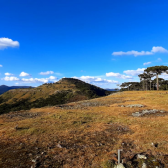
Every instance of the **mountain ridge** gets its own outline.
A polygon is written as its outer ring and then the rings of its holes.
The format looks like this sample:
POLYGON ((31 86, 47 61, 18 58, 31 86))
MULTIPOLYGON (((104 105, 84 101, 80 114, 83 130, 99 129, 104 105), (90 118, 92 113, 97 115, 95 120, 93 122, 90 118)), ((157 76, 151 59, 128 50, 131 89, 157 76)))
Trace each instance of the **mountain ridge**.
POLYGON ((47 83, 35 88, 30 88, 16 89, 10 90, 1 95, 0 96, 0 114, 9 112, 10 111, 27 110, 33 108, 48 106, 52 106, 57 105, 84 100, 101 97, 104 96, 111 94, 112 92, 90 84, 84 82, 78 79, 70 78, 62 78, 62 79, 55 83, 47 83))
POLYGON ((4 85, 0 85, 0 95, 4 93, 9 90, 15 89, 26 88, 31 88, 29 87, 34 88, 31 86, 10 86, 4 85))

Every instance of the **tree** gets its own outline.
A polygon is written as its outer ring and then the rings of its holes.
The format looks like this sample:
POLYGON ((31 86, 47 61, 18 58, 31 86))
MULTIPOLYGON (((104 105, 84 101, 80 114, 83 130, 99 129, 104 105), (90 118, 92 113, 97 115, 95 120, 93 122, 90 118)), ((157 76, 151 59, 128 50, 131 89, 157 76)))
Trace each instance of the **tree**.
MULTIPOLYGON (((161 89, 160 87, 163 83, 164 85, 164 79, 162 78, 158 78, 159 88, 160 89, 161 89)), ((152 83, 156 85, 157 85, 157 78, 156 78, 152 80, 152 83)))
POLYGON ((121 84, 120 87, 123 88, 127 87, 127 88, 129 92, 129 87, 131 84, 131 82, 125 82, 121 84))
MULTIPOLYGON (((162 80, 161 82, 161 86, 158 88, 162 90, 167 90, 168 88, 167 89, 168 81, 168 80, 162 80)), ((159 77, 159 79, 160 79, 160 78, 159 77)))
POLYGON ((129 90, 140 90, 141 86, 142 85, 138 82, 128 82, 130 83, 129 90))
POLYGON ((143 90, 145 90, 144 82, 146 78, 146 74, 144 73, 142 74, 140 74, 138 75, 140 79, 140 81, 143 81, 143 90))
POLYGON ((162 73, 168 73, 168 67, 166 66, 162 66, 164 65, 160 66, 157 66, 149 67, 143 71, 146 71, 144 72, 150 73, 156 76, 157 80, 157 90, 159 90, 158 74, 159 75, 162 73))
POLYGON ((150 84, 150 91, 151 89, 151 81, 152 83, 151 78, 154 77, 154 74, 153 74, 149 72, 147 72, 146 74, 145 72, 146 84, 149 80, 150 84))

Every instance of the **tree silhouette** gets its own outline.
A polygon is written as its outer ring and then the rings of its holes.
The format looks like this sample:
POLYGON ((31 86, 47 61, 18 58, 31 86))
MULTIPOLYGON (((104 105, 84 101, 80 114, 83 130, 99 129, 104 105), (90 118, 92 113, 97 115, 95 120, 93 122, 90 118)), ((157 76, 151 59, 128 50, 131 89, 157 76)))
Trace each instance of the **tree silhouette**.
POLYGON ((122 88, 127 87, 127 88, 129 92, 129 86, 133 83, 129 82, 125 82, 121 84, 120 87, 122 88))
POLYGON ((157 66, 149 67, 143 71, 146 71, 144 72, 150 73, 156 76, 157 82, 157 90, 159 90, 159 86, 158 75, 160 75, 162 73, 168 73, 168 67, 166 66, 162 66, 164 65, 160 66, 157 66))

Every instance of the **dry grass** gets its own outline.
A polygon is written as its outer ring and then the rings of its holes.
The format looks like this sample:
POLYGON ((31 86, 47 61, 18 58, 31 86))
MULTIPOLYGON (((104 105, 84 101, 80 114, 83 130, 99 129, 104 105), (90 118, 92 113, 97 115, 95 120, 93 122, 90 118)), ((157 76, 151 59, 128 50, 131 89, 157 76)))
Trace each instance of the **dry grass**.
POLYGON ((114 158, 113 154, 116 153, 118 148, 122 148, 122 142, 129 144, 125 152, 129 150, 134 154, 150 150, 156 155, 161 152, 161 159, 163 155, 168 155, 168 115, 162 116, 156 116, 134 117, 130 114, 139 110, 148 109, 168 110, 168 93, 164 91, 128 91, 92 100, 75 103, 71 103, 65 106, 59 107, 48 107, 36 109, 32 109, 29 111, 15 112, 3 115, 0 116, 0 167, 29 167, 33 166, 40 167, 62 167, 66 168, 73 167, 107 167, 103 164, 109 159, 114 158), (142 104, 146 107, 138 108, 119 107, 118 105, 127 105, 130 104, 142 104), (152 142, 158 144, 157 148, 151 145, 152 142), (78 105, 78 109, 74 107, 78 105))

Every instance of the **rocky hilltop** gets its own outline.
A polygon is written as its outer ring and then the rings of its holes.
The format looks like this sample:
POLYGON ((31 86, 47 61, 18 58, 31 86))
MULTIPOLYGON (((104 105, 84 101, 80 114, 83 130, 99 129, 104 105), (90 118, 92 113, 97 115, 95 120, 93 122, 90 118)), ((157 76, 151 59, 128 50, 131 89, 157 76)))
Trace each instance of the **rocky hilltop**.
POLYGON ((10 111, 26 110, 35 107, 40 107, 57 105, 72 102, 90 99, 108 95, 108 94, 113 93, 93 85, 89 84, 77 79, 69 78, 62 78, 61 80, 55 83, 52 83, 44 84, 36 88, 32 88, 16 89, 10 90, 1 95, 0 96, 0 114, 6 113, 10 111))

